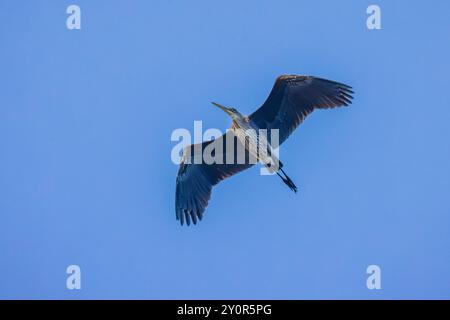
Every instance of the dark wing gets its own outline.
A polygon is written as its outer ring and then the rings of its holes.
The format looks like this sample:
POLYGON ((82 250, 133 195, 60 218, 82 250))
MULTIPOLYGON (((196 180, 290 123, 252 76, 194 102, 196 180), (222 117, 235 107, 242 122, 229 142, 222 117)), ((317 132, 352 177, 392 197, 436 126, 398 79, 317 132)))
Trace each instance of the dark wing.
POLYGON ((280 146, 303 120, 315 109, 325 109, 343 106, 347 106, 351 103, 353 91, 350 86, 329 80, 308 76, 286 75, 277 78, 275 83, 269 96, 262 106, 248 117, 260 128, 263 129, 279 129, 279 142, 280 146))
POLYGON ((179 169, 176 181, 176 217, 183 226, 185 220, 188 226, 191 221, 195 224, 202 219, 204 211, 208 204, 212 191, 212 187, 228 177, 229 177, 252 166, 248 153, 232 132, 228 132, 215 140, 217 146, 223 146, 218 148, 211 154, 217 159, 222 159, 218 163, 208 164, 203 161, 201 157, 205 148, 209 146, 213 141, 204 142, 200 144, 191 145, 186 148, 179 169), (233 147, 228 151, 233 153, 227 158, 227 142, 232 139, 233 147), (194 158, 200 157, 201 163, 196 164, 194 158), (239 158, 239 152, 242 157, 239 158))

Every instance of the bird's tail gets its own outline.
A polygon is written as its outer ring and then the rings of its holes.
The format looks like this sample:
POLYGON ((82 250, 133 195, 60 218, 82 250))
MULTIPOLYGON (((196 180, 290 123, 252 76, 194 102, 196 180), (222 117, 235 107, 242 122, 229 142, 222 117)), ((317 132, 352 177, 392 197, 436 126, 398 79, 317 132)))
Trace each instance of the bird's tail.
POLYGON ((277 174, 282 180, 290 189, 296 193, 297 193, 297 187, 294 183, 284 171, 280 164, 280 171, 281 171, 283 175, 280 174, 280 172, 277 172, 277 174))

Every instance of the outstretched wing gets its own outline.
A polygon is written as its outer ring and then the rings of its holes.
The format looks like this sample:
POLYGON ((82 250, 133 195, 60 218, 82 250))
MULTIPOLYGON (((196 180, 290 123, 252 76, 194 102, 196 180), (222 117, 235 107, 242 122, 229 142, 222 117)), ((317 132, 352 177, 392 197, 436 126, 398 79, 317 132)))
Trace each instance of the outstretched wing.
POLYGON ((350 86, 340 83, 310 76, 285 75, 278 77, 267 99, 261 107, 248 117, 260 128, 263 129, 279 129, 279 144, 283 143, 302 121, 315 109, 324 109, 333 108, 341 106, 347 106, 351 103, 353 91, 350 86))
POLYGON ((232 132, 229 131, 214 141, 216 147, 212 154, 217 161, 211 164, 206 164, 202 156, 204 151, 213 141, 204 142, 200 144, 192 145, 185 148, 182 161, 180 165, 176 181, 176 217, 180 222, 182 226, 186 222, 189 226, 191 221, 195 224, 202 219, 204 211, 211 197, 212 187, 221 181, 231 176, 252 166, 248 153, 232 132), (196 165, 195 158, 202 162, 196 165), (227 147, 231 141, 233 147, 227 147))

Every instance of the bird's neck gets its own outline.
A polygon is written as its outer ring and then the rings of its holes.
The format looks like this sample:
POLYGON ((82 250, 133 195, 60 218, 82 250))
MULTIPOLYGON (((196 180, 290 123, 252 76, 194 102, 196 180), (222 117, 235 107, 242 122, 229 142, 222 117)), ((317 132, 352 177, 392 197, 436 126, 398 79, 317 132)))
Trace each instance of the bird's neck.
POLYGON ((249 121, 248 117, 245 116, 240 119, 234 119, 232 120, 232 124, 231 128, 234 129, 238 129, 243 127, 242 123, 249 122, 249 121))

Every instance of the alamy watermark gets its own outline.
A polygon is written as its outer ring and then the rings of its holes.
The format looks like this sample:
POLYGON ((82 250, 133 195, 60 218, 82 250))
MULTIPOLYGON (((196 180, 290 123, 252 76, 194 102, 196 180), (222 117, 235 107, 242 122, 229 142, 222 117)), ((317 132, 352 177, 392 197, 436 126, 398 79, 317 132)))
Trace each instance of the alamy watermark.
POLYGON ((381 8, 377 5, 373 4, 369 6, 368 5, 366 12, 369 16, 366 21, 366 25, 369 30, 380 30, 381 28, 381 8))
POLYGON ((66 288, 70 290, 80 290, 81 288, 81 268, 77 265, 69 265, 66 269, 66 273, 69 275, 66 280, 66 288))
POLYGON ((81 10, 79 6, 77 5, 72 5, 74 4, 67 6, 66 13, 70 15, 66 18, 66 25, 67 29, 72 30, 80 30, 81 28, 81 10))
POLYGON ((366 270, 367 274, 369 274, 369 277, 367 278, 366 285, 369 290, 373 290, 375 289, 380 290, 381 288, 381 268, 377 265, 369 265, 366 270))
POLYGON ((224 133, 218 129, 212 128, 203 131, 202 121, 194 121, 193 138, 189 129, 181 128, 175 129, 171 135, 171 142, 179 142, 172 148, 171 155, 171 159, 173 163, 177 165, 181 163, 194 164, 225 164, 229 165, 240 164, 248 164, 250 165, 260 163, 264 165, 261 169, 261 175, 271 175, 278 171, 279 165, 279 129, 273 129, 270 130, 262 129, 257 130, 252 128, 245 129, 237 128, 228 129, 232 131, 229 135, 225 133, 226 138, 223 138, 224 133), (209 143, 202 144, 204 141, 209 143))

